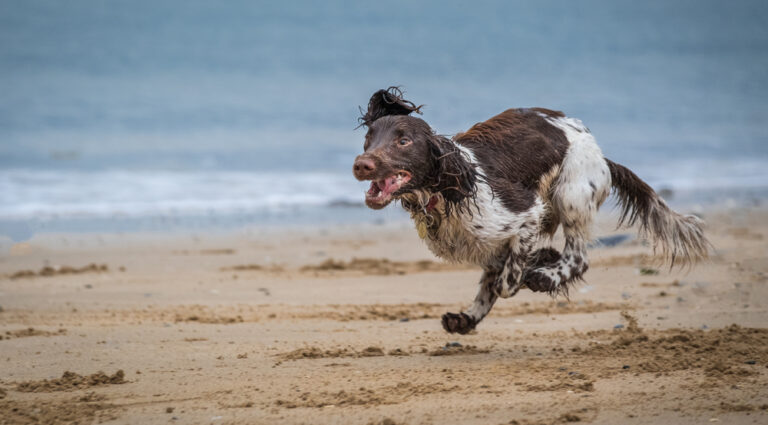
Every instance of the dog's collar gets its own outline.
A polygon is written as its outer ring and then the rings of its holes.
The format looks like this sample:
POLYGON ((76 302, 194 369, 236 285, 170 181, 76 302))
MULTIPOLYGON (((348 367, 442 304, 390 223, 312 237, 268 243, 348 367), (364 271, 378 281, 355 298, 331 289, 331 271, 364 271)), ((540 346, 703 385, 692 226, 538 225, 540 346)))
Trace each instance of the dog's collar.
POLYGON ((435 195, 433 195, 430 199, 428 203, 425 207, 427 212, 431 212, 437 205, 438 201, 438 197, 435 195))

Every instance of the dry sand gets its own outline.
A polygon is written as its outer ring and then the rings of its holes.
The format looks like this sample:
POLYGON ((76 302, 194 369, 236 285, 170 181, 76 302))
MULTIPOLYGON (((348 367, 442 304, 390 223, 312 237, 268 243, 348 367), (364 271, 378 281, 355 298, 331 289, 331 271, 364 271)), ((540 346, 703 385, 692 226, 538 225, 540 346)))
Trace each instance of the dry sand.
MULTIPOLYGON (((650 249, 637 240, 591 250, 592 266, 584 282, 571 292, 570 301, 524 291, 513 299, 501 300, 475 333, 465 336, 445 334, 438 321, 443 312, 458 310, 472 299, 479 273, 476 269, 444 264, 433 258, 409 226, 296 229, 289 233, 253 230, 236 234, 160 235, 45 235, 5 248, 0 263, 0 423, 174 423, 493 424, 626 423, 631 424, 768 423, 768 212, 744 209, 706 215, 716 254, 709 263, 687 272, 655 270, 650 249)), ((611 225, 598 226, 597 235, 610 234, 611 225)))

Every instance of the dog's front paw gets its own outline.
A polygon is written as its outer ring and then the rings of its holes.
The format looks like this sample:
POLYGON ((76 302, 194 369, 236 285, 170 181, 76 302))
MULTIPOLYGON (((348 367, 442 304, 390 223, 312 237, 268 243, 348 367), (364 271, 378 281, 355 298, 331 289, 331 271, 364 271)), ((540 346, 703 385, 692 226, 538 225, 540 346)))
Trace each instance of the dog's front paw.
POLYGON ((476 322, 473 318, 462 312, 457 314, 453 313, 445 313, 442 317, 442 326, 447 332, 452 333, 466 334, 475 328, 476 322))

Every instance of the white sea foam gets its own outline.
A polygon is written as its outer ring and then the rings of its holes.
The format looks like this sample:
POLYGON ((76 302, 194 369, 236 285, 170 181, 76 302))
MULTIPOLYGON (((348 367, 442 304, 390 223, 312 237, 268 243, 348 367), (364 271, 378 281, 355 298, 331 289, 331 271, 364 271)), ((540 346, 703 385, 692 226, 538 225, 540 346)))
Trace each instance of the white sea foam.
POLYGON ((356 182, 351 175, 327 173, 260 173, 217 171, 190 172, 154 171, 98 171, 92 172, 70 171, 16 170, 0 170, 0 219, 15 220, 84 217, 138 217, 164 215, 179 216, 201 214, 247 213, 305 206, 321 206, 333 203, 356 204, 362 202, 365 184, 356 182))
POLYGON ((653 161, 648 157, 644 161, 640 160, 630 166, 638 175, 656 189, 665 188, 680 190, 696 190, 719 189, 719 190, 764 188, 768 187, 768 170, 765 166, 765 160, 759 157, 753 158, 738 157, 740 158, 702 158, 669 162, 653 161))
MULTIPOLYGON (((305 207, 321 207, 333 205, 361 205, 366 184, 354 180, 351 174, 314 172, 296 173, 281 172, 203 171, 78 171, 66 170, 46 171, 27 169, 0 170, 0 220, 44 220, 48 219, 174 216, 244 214, 281 211, 305 207)), ((713 160, 692 161, 674 164, 639 164, 634 170, 657 189, 665 188, 684 191, 695 191, 763 188, 768 187, 768 175, 761 161, 741 159, 737 161, 713 160)))
MULTIPOLYGON (((8 169, 0 171, 0 220, 10 220, 171 216, 243 214, 283 211, 287 209, 336 205, 362 205, 363 195, 367 185, 357 181, 349 174, 337 172, 256 172, 209 170, 199 171, 155 171, 119 170, 97 171, 8 169)), ((631 166, 637 174, 657 189, 667 188, 677 191, 738 190, 768 187, 768 175, 761 160, 741 158, 737 160, 713 159, 693 160, 671 164, 645 162, 631 166)))

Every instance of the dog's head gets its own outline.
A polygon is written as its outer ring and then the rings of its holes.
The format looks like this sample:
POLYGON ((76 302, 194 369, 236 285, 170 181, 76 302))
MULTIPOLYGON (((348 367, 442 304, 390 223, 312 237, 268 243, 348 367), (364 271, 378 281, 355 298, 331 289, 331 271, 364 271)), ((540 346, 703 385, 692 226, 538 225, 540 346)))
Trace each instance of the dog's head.
POLYGON ((365 198, 366 205, 373 209, 381 209, 392 201, 412 192, 439 193, 448 201, 461 199, 471 193, 474 182, 474 170, 461 155, 456 146, 444 137, 437 135, 424 120, 409 115, 414 112, 419 113, 421 107, 402 98, 402 92, 395 86, 375 92, 369 101, 368 109, 360 119, 361 125, 367 127, 363 153, 356 158, 353 169, 355 178, 372 182, 365 198))

